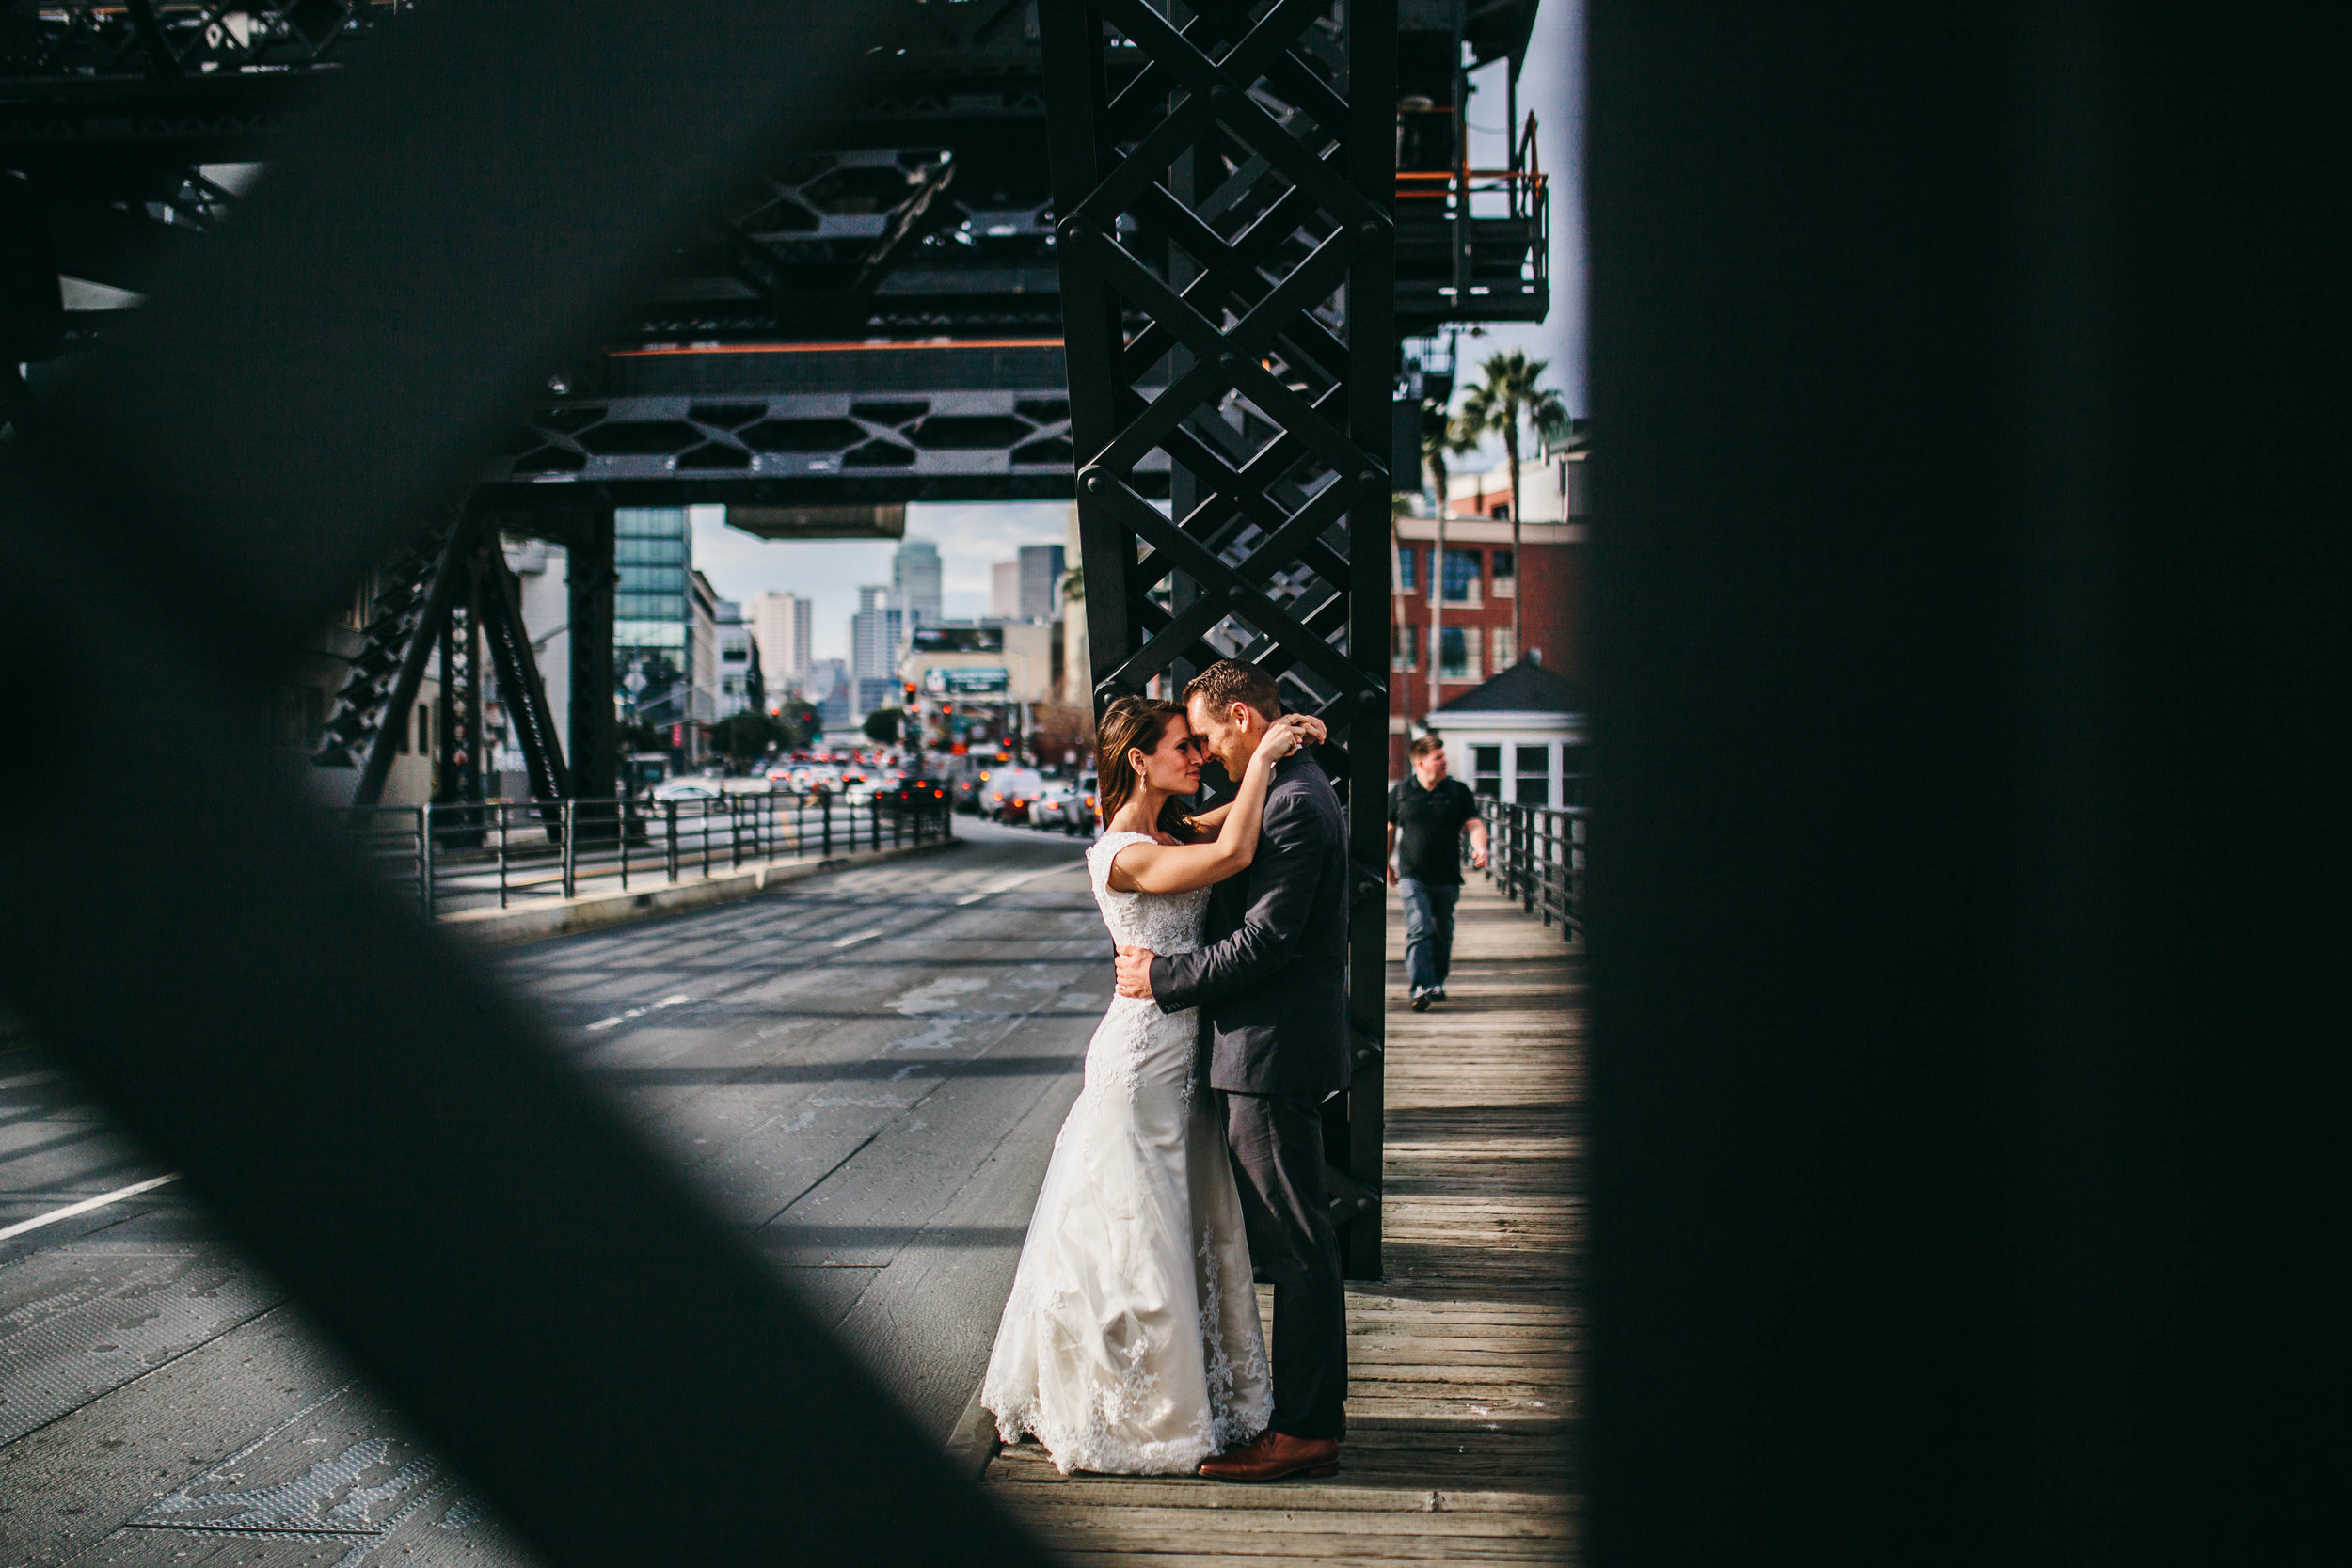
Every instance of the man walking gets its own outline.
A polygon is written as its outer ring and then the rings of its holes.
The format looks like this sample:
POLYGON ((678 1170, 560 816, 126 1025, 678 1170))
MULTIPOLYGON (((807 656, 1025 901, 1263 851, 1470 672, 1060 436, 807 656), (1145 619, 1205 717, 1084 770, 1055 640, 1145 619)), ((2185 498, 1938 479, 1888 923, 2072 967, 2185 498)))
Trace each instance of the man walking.
POLYGON ((1462 829, 1468 825, 1473 867, 1484 868, 1488 861, 1487 831, 1475 797, 1461 782, 1448 778, 1448 762, 1441 739, 1425 735, 1411 744, 1411 774, 1392 787, 1388 800, 1388 882, 1399 887, 1406 922, 1406 961, 1411 1006, 1418 1013, 1445 999, 1445 981, 1450 970, 1454 911, 1462 883, 1459 845, 1462 829), (1397 853, 1401 829, 1404 849, 1397 853))

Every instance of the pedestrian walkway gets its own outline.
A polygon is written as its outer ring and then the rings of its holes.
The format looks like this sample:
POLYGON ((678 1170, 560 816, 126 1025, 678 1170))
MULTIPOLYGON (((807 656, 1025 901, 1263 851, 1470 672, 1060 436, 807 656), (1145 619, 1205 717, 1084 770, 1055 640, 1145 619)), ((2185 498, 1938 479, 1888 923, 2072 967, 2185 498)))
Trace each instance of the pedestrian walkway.
POLYGON ((1180 1478, 1060 1477, 1033 1444, 1006 1449, 988 1465, 986 1491, 1066 1559, 1089 1564, 1147 1563, 1161 1568, 1278 1558, 1304 1563, 1570 1562, 1576 1551, 1577 1497, 1570 1454, 1581 1408, 1583 1026, 1581 964, 1559 937, 1478 882, 1464 890, 1449 1002, 1423 1015, 1404 1006, 1401 911, 1390 902, 1385 1282, 1350 1289, 1350 1430, 1339 1476, 1250 1487, 1180 1478))

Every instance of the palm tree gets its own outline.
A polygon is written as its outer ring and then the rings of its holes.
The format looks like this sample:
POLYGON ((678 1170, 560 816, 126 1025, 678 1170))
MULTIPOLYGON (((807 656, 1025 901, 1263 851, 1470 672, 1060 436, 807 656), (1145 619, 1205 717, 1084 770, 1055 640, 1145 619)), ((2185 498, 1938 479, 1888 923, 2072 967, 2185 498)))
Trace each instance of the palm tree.
MULTIPOLYGON (((1493 433, 1502 438, 1507 461, 1515 576, 1520 573, 1521 548, 1520 445, 1522 430, 1529 427, 1547 437, 1568 427, 1568 413, 1557 391, 1540 385, 1548 361, 1529 358, 1523 351, 1510 350, 1491 356, 1480 368, 1485 380, 1468 389, 1458 420, 1463 433, 1473 436, 1493 433)), ((1515 657, 1523 657, 1520 595, 1514 591, 1512 625, 1515 657)))
POLYGON ((1449 458, 1474 451, 1478 438, 1476 432, 1466 432, 1439 403, 1423 403, 1422 454, 1433 487, 1435 535, 1427 592, 1431 621, 1428 660, 1429 714, 1433 715, 1440 705, 1441 618, 1443 563, 1445 552, 1445 523, 1449 509, 1449 458))
MULTIPOLYGON (((1411 500, 1406 493, 1399 491, 1391 494, 1391 610, 1393 619, 1391 658, 1396 651, 1409 648, 1409 627, 1404 596, 1405 593, 1402 565, 1401 521, 1411 514, 1411 500)), ((1409 696, 1402 705, 1405 713, 1409 714, 1409 696)), ((1399 689, 1409 693, 1409 685, 1399 689)))

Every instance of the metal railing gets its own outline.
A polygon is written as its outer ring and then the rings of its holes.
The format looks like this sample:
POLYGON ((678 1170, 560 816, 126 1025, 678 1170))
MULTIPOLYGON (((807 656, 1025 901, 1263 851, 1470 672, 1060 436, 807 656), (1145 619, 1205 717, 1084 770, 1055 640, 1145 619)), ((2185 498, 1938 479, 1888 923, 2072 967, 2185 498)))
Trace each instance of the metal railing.
POLYGON ((1554 808, 1521 805, 1481 797, 1480 807, 1488 833, 1489 861, 1486 875, 1501 892, 1549 926, 1558 925, 1565 940, 1581 945, 1584 932, 1581 913, 1587 812, 1583 807, 1554 808))
POLYGON ((584 885, 604 884, 617 891, 706 877, 766 862, 938 842, 953 836, 948 802, 907 806, 882 797, 852 801, 837 794, 767 790, 662 801, 607 798, 339 808, 337 815, 358 836, 368 858, 387 879, 411 890, 425 918, 468 908, 510 908, 516 900, 577 897, 584 885))

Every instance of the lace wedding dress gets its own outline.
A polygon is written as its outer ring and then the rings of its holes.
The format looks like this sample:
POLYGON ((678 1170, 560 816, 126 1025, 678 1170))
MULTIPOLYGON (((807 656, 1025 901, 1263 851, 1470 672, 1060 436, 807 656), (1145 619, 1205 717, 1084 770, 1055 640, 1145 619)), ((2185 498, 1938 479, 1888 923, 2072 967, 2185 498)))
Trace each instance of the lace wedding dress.
MULTIPOLYGON (((1061 1472, 1180 1473, 1263 1431, 1270 1413, 1269 1379, 1239 1200, 1220 1125, 1197 1059, 1197 1013, 1164 1015, 1151 1000, 1115 998, 1088 1047, 1084 1087, 1056 1140, 980 1396, 1007 1442, 1036 1435, 1061 1472)), ((1087 856, 1095 898, 1116 941, 1166 954, 1196 948, 1207 890, 1170 895, 1115 892, 1107 885, 1111 858, 1147 834, 1117 832, 1099 840, 1087 856)))

